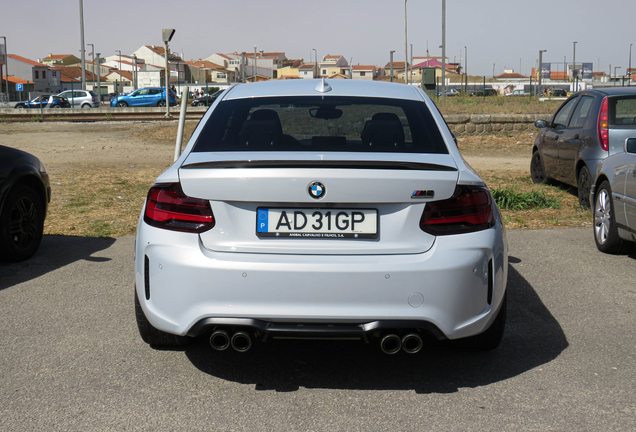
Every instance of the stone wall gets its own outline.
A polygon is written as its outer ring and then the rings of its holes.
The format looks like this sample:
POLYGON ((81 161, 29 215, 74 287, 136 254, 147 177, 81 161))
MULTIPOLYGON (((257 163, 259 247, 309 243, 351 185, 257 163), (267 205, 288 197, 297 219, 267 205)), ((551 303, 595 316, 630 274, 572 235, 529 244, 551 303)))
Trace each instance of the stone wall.
POLYGON ((445 119, 452 132, 457 136, 468 134, 488 134, 504 132, 523 131, 527 130, 532 131, 537 130, 534 124, 535 121, 541 119, 549 121, 552 115, 548 114, 454 114, 444 116, 445 119))

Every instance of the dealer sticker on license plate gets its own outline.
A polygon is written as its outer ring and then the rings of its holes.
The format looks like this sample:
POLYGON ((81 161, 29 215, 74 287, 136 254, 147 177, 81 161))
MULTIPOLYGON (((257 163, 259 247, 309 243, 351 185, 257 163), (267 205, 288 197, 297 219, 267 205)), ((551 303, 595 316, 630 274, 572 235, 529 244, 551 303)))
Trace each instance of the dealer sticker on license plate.
POLYGON ((296 208, 258 208, 257 213, 257 227, 256 232, 258 237, 277 237, 329 239, 349 238, 360 239, 372 239, 377 238, 378 230, 378 213, 376 209, 318 209, 296 208))

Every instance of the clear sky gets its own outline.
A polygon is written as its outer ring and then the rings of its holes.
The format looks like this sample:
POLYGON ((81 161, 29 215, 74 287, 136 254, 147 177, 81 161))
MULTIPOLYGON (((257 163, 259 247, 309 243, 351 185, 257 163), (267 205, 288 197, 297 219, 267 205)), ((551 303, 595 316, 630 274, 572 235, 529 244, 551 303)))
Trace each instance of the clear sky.
MULTIPOLYGON (((341 54, 354 64, 384 66, 389 60, 389 50, 395 50, 394 61, 403 61, 405 55, 404 0, 348 0, 317 2, 305 0, 112 0, 107 1, 83 0, 85 42, 94 44, 103 57, 114 54, 117 49, 128 55, 143 45, 162 45, 161 28, 176 28, 176 33, 170 45, 172 51, 183 53, 186 60, 204 58, 216 52, 224 53, 259 50, 285 52, 288 58, 303 58, 307 61, 315 48, 320 59, 327 54, 341 54)), ((562 70, 564 59, 571 64, 575 40, 577 62, 592 62, 595 69, 607 72, 617 66, 619 76, 628 68, 630 43, 636 43, 636 0, 446 0, 446 54, 450 61, 464 61, 467 46, 468 73, 489 76, 502 73, 505 67, 529 76, 540 49, 546 49, 543 62, 554 62, 553 70, 562 70)), ((7 36, 8 52, 36 60, 51 53, 80 55, 79 0, 1 0, 0 36, 7 36)), ((441 55, 442 32, 441 28, 442 0, 407 0, 408 43, 413 45, 413 56, 426 56, 427 43, 431 56, 441 55)), ((633 47, 633 67, 636 67, 636 47, 633 47)))

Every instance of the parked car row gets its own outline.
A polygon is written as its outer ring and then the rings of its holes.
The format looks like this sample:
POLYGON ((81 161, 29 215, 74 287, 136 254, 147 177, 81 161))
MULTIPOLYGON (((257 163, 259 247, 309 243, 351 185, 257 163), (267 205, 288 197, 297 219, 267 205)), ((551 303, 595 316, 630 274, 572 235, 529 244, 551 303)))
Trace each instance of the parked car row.
POLYGON ((533 146, 530 171, 533 183, 548 183, 555 180, 577 187, 579 202, 583 209, 593 208, 594 236, 598 249, 604 252, 614 253, 626 250, 636 241, 636 89, 622 87, 580 91, 573 95, 562 104, 549 121, 537 120, 534 125, 541 129, 533 146))

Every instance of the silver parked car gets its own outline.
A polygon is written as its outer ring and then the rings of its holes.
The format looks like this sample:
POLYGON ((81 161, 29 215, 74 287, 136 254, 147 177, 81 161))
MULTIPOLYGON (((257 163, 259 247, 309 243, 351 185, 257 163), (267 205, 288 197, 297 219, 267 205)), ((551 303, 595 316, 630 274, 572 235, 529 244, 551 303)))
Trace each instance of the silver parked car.
POLYGON ((72 108, 99 108, 100 104, 99 105, 98 95, 94 91, 80 90, 67 90, 57 95, 67 99, 71 105, 72 108))
POLYGON ((427 338, 460 340, 477 349, 495 349, 502 338, 506 319, 507 244, 500 214, 485 183, 462 159, 452 135, 431 99, 419 88, 398 84, 340 80, 292 80, 236 85, 219 96, 203 117, 179 159, 159 177, 149 191, 139 222, 136 241, 136 316, 141 338, 153 345, 180 344, 204 334, 214 349, 247 351, 254 341, 275 338, 326 338, 377 341, 384 353, 418 353, 427 338))
MULTIPOLYGON (((608 253, 617 253, 627 251, 636 241, 636 138, 626 138, 624 142, 623 151, 604 159, 598 167, 595 184, 592 188, 591 201, 594 205, 593 209, 594 219, 594 235, 596 244, 599 250, 608 253)), ((636 99, 633 100, 635 112, 631 114, 633 122, 636 112, 636 99)))

